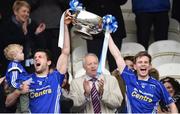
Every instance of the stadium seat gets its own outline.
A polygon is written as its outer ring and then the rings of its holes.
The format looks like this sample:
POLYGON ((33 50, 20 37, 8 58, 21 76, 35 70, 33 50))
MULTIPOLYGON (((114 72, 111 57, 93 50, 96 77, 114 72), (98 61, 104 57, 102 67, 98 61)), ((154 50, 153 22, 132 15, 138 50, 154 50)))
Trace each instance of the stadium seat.
POLYGON ((157 41, 151 44, 148 49, 148 53, 152 56, 152 64, 154 68, 155 66, 155 68, 163 64, 168 63, 180 63, 180 43, 176 41, 170 40, 164 40, 160 41, 157 41))
POLYGON ((72 56, 71 54, 72 58, 73 72, 74 75, 75 73, 75 72, 82 68, 83 68, 82 65, 82 59, 85 55, 87 52, 87 47, 82 46, 78 46, 80 47, 76 47, 72 52, 72 56))
POLYGON ((137 38, 136 34, 131 33, 127 33, 126 36, 127 37, 123 39, 123 43, 130 42, 137 42, 137 38))
POLYGON ((137 54, 137 53, 141 51, 145 51, 145 49, 141 44, 133 42, 126 42, 122 44, 121 51, 123 57, 128 56, 133 56, 137 54))
POLYGON ((168 31, 170 32, 174 32, 178 34, 180 34, 180 25, 178 21, 172 18, 170 18, 169 29, 168 31))
POLYGON ((174 40, 180 42, 180 32, 179 34, 174 32, 168 32, 168 40, 174 40))
POLYGON ((127 12, 125 13, 132 12, 132 4, 131 0, 127 0, 127 2, 123 5, 121 5, 121 8, 122 12, 127 12))
POLYGON ((168 76, 168 77, 172 77, 178 80, 180 80, 180 72, 179 67, 180 69, 180 63, 165 63, 167 64, 163 64, 155 68, 159 71, 160 76, 160 80, 161 79, 168 76))

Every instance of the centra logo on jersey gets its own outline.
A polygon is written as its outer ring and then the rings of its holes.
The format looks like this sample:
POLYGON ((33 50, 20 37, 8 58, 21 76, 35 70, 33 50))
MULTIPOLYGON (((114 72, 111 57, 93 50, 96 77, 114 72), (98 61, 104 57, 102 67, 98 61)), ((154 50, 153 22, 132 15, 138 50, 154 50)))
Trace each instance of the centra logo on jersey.
POLYGON ((137 99, 149 102, 149 103, 152 102, 152 99, 145 95, 140 95, 142 94, 137 93, 137 91, 133 91, 131 95, 133 96, 131 97, 135 97, 137 99))
POLYGON ((38 92, 30 92, 30 98, 34 98, 39 97, 46 94, 51 94, 52 92, 52 91, 49 87, 48 89, 42 90, 38 92))

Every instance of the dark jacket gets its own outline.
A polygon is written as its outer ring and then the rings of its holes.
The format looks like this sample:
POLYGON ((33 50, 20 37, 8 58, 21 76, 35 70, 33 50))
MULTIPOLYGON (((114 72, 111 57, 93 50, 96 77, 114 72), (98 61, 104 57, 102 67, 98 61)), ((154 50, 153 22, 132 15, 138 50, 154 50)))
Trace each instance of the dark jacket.
POLYGON ((4 113, 5 111, 5 94, 4 89, 2 84, 0 84, 0 113, 4 113))
POLYGON ((139 12, 158 12, 165 11, 169 11, 170 7, 170 0, 132 0, 132 8, 133 12, 136 12, 134 13, 139 12))
POLYGON ((172 18, 173 18, 177 20, 178 20, 179 24, 180 22, 180 0, 173 0, 172 9, 172 18))
POLYGON ((11 17, 13 18, 11 18, 5 22, 4 22, 2 27, 4 28, 1 29, 2 35, 3 45, 4 47, 10 44, 15 43, 25 46, 26 39, 27 40, 29 40, 29 38, 31 39, 35 37, 35 33, 34 35, 37 26, 33 21, 29 21, 31 22, 29 23, 27 28, 28 32, 25 36, 22 29, 22 25, 16 21, 14 16, 11 17))
POLYGON ((27 0, 29 4, 30 4, 32 8, 31 13, 31 18, 37 23, 44 22, 46 25, 46 29, 59 28, 60 19, 62 14, 65 10, 67 8, 67 4, 68 0, 27 0))

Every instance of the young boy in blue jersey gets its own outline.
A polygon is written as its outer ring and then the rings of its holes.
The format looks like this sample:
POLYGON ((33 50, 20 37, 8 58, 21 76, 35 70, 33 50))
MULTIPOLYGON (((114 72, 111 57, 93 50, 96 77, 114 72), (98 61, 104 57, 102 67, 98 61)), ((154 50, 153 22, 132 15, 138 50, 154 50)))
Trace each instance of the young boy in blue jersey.
POLYGON ((151 57, 147 52, 143 51, 144 52, 139 52, 134 58, 134 68, 136 72, 136 73, 127 67, 123 59, 119 50, 114 43, 114 42, 111 37, 109 40, 109 48, 111 53, 115 59, 117 65, 122 77, 126 84, 126 104, 127 112, 130 113, 157 113, 158 104, 161 99, 167 106, 169 106, 171 112, 174 113, 178 113, 176 106, 172 98, 167 91, 163 85, 163 84, 158 81, 150 76, 149 75, 149 70, 151 67, 151 57))
MULTIPOLYGON (((21 64, 21 60, 22 62, 24 59, 23 47, 21 45, 17 44, 9 44, 4 50, 4 54, 6 58, 6 59, 10 61, 6 72, 6 79, 9 87, 10 92, 12 92, 16 89, 20 89, 19 90, 23 89, 23 82, 31 78, 28 75, 28 74, 24 68, 21 64)), ((29 108, 28 110, 29 104, 29 99, 27 94, 22 94, 20 97, 17 107, 16 113, 25 113, 29 112, 29 108)))

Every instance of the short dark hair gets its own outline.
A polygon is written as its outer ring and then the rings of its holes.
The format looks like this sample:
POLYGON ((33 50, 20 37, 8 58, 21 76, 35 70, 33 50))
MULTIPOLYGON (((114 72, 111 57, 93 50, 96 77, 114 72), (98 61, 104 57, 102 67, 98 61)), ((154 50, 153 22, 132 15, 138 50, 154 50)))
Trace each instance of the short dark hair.
POLYGON ((136 63, 137 59, 137 58, 145 56, 149 58, 149 63, 151 63, 152 59, 150 53, 149 55, 147 51, 141 51, 135 55, 134 58, 134 65, 136 63))
POLYGON ((69 82, 69 72, 68 71, 64 74, 66 75, 66 78, 69 82))
POLYGON ((35 50, 33 55, 35 55, 35 53, 40 52, 44 52, 46 54, 47 60, 51 60, 52 62, 52 56, 51 52, 47 49, 39 49, 35 50))
POLYGON ((156 79, 157 80, 159 80, 159 71, 155 68, 151 68, 149 71, 149 75, 156 79))
POLYGON ((124 58, 125 62, 127 60, 129 60, 133 62, 134 60, 134 56, 125 56, 124 58))

